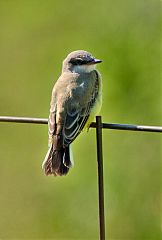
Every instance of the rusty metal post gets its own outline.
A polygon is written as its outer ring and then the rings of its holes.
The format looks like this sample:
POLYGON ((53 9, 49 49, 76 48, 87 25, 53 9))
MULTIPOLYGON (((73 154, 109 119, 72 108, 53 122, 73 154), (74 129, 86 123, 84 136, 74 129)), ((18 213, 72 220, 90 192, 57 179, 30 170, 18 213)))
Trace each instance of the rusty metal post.
POLYGON ((101 116, 96 116, 96 131, 97 149, 97 154, 98 172, 98 188, 99 206, 99 214, 100 232, 100 240, 105 240, 105 223, 104 206, 104 184, 103 167, 103 160, 102 143, 102 121, 101 116))

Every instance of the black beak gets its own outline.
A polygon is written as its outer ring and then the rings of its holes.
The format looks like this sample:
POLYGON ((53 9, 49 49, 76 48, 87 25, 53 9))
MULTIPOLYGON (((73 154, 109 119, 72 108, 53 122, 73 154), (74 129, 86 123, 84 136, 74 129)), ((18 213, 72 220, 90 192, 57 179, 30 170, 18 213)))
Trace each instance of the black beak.
POLYGON ((93 59, 93 63, 92 61, 93 64, 101 63, 103 61, 99 59, 93 59))

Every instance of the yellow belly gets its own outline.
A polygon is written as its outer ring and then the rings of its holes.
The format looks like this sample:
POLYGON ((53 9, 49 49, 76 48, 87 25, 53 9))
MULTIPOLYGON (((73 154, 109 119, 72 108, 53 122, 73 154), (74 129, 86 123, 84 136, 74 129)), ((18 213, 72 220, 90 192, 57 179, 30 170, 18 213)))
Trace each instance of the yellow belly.
POLYGON ((89 125, 94 121, 95 115, 96 117, 99 113, 101 109, 102 102, 101 101, 97 103, 96 103, 94 107, 92 108, 91 113, 85 125, 85 129, 87 129, 91 126, 89 125))

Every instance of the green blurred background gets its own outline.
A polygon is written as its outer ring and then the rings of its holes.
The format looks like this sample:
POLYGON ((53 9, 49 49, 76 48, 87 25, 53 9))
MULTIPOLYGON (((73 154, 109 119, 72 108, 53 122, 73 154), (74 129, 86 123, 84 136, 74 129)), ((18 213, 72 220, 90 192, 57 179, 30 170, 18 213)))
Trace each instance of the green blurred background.
MULTIPOLYGON (((0 115, 5 115, 39 117, 48 117, 51 92, 54 83, 60 74, 62 61, 70 51, 81 49, 89 51, 98 58, 103 59, 103 63, 98 68, 102 74, 103 80, 103 107, 101 112, 104 122, 112 122, 149 125, 160 125, 160 1, 152 0, 123 0, 100 0, 77 1, 53 0, 0 0, 0 115)), ((73 151, 75 162, 75 166, 66 177, 45 177, 41 169, 41 165, 47 150, 47 125, 40 125, 0 123, 0 239, 98 239, 98 215, 96 151, 95 130, 80 135, 73 144, 73 151)), ((104 130, 103 137, 105 188, 105 206, 107 239, 117 239, 156 240, 160 239, 160 222, 161 217, 160 200, 160 134, 108 130, 104 130)))

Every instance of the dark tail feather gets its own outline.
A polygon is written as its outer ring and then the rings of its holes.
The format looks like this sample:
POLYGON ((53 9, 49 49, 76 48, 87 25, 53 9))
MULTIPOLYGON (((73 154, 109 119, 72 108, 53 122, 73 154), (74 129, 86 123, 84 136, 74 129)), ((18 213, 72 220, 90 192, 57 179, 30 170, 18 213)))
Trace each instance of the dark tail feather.
POLYGON ((61 148, 60 150, 53 150, 53 147, 51 146, 48 151, 42 166, 46 175, 50 175, 52 174, 56 176, 58 175, 63 176, 61 175, 66 175, 68 172, 70 167, 72 167, 72 164, 70 160, 70 153, 69 146, 65 148, 61 148))

